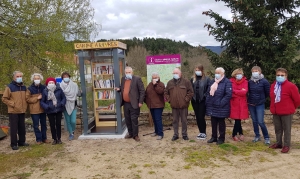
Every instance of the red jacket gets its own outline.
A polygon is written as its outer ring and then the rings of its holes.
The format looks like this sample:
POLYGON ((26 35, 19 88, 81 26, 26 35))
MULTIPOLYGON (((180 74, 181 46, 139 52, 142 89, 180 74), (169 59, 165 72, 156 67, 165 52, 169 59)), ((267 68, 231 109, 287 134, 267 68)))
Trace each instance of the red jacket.
POLYGON ((231 78, 230 80, 232 83, 232 97, 230 101, 231 110, 230 113, 230 118, 235 119, 248 119, 249 117, 247 101, 248 83, 247 79, 244 76, 240 81, 236 81, 236 79, 235 78, 231 78))
POLYGON ((287 115, 294 114, 296 109, 300 104, 300 97, 298 89, 296 85, 287 80, 281 84, 281 98, 280 102, 276 103, 275 102, 275 95, 274 90, 276 82, 276 81, 271 85, 270 94, 270 98, 271 102, 270 106, 270 110, 272 114, 281 115, 287 115))

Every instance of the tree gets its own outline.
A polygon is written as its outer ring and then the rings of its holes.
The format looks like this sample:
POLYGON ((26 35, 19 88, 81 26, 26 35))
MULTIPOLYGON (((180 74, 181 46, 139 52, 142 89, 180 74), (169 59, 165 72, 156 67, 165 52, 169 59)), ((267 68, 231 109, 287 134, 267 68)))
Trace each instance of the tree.
POLYGON ((287 69, 289 72, 289 79, 295 82, 300 83, 298 72, 300 68, 300 61, 294 58, 297 56, 299 47, 299 40, 300 20, 299 13, 294 10, 300 6, 300 0, 282 0, 278 1, 272 0, 215 0, 218 1, 223 1, 231 10, 233 14, 232 21, 227 20, 215 12, 211 10, 203 12, 203 14, 215 20, 216 25, 205 24, 211 36, 212 34, 218 42, 221 42, 221 45, 226 47, 226 50, 219 56, 207 50, 210 60, 214 66, 222 66, 231 73, 234 69, 242 67, 249 77, 252 66, 257 65, 261 67, 265 76, 268 80, 273 81, 276 68, 282 67, 287 69))
POLYGON ((131 49, 128 53, 126 58, 128 65, 132 67, 134 71, 134 73, 142 77, 148 76, 147 75, 146 60, 146 56, 150 55, 150 53, 142 46, 135 46, 131 48, 131 49))
POLYGON ((72 73, 75 69, 74 58, 74 48, 71 40, 89 41, 91 35, 94 35, 97 30, 98 26, 93 20, 94 14, 94 10, 90 4, 90 0, 1 0, 0 5, 0 66, 1 70, 0 77, 0 88, 11 80, 11 75, 14 70, 19 70, 25 72, 25 81, 29 81, 30 74, 34 72, 42 72, 45 77, 50 76, 58 76, 63 71, 67 70, 72 73))

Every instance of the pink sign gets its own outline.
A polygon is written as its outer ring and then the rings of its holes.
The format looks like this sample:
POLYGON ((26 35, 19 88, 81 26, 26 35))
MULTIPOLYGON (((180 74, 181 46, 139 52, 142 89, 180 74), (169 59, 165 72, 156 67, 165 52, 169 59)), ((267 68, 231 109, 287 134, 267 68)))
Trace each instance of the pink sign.
POLYGON ((180 54, 176 54, 172 55, 163 55, 147 56, 146 59, 146 63, 147 65, 164 64, 176 64, 181 63, 180 54))

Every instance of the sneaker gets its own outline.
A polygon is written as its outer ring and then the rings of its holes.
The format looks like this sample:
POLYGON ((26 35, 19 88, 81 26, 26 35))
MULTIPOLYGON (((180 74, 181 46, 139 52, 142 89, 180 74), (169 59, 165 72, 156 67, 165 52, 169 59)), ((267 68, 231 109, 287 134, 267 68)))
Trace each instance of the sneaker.
POLYGON ((58 139, 57 142, 57 144, 62 144, 62 143, 61 139, 58 139))
POLYGON ((180 138, 177 136, 173 136, 172 139, 172 141, 178 140, 180 138))
POLYGON ((216 144, 219 145, 223 144, 225 142, 222 140, 218 140, 216 144))
POLYGON ((282 148, 282 145, 279 145, 275 143, 276 144, 271 145, 269 148, 275 149, 279 149, 282 148))
POLYGON ((217 142, 217 139, 213 138, 210 139, 206 142, 209 143, 217 142))
POLYGON ((240 135, 239 138, 240 141, 244 141, 244 136, 242 135, 240 135))
POLYGON ((283 146, 282 150, 280 151, 283 153, 288 153, 290 148, 287 146, 283 146))
POLYGON ((72 134, 70 134, 69 137, 69 141, 73 140, 74 139, 74 135, 72 134))
POLYGON ((270 145, 270 139, 268 138, 265 139, 265 144, 268 145, 270 145))
POLYGON ((156 135, 158 134, 154 133, 149 136, 153 137, 158 136, 156 135))
POLYGON ((231 138, 235 141, 240 141, 240 139, 238 137, 234 136, 231 138))
POLYGON ((38 145, 41 145, 43 143, 39 141, 35 143, 38 145))
POLYGON ((185 140, 189 140, 188 136, 183 136, 184 141, 185 140))
POLYGON ((163 138, 163 136, 159 136, 158 135, 157 140, 162 140, 163 138))
POLYGON ((52 143, 48 140, 46 139, 42 141, 44 142, 42 143, 52 143))
POLYGON ((126 134, 125 139, 129 139, 134 137, 133 136, 129 134, 126 134))
POLYGON ((137 136, 136 135, 133 139, 137 142, 141 141, 139 140, 141 139, 137 136))
POLYGON ((53 140, 52 145, 56 145, 57 144, 57 140, 53 140))
POLYGON ((18 146, 12 146, 12 148, 11 146, 12 150, 18 150, 19 149, 18 146))
POLYGON ((251 141, 255 143, 256 142, 260 141, 261 140, 260 137, 256 137, 251 141))
POLYGON ((199 136, 198 134, 197 139, 201 140, 205 140, 207 136, 206 135, 205 133, 199 133, 199 136))

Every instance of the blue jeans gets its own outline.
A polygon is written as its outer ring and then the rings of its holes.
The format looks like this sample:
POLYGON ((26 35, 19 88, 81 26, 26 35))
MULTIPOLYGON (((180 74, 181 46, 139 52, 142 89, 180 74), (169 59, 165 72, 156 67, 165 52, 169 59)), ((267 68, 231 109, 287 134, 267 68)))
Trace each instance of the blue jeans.
POLYGON ((35 131, 36 140, 37 142, 41 142, 47 139, 47 134, 46 136, 47 130, 46 119, 46 115, 45 113, 42 113, 38 114, 31 114, 32 119, 33 123, 34 133, 35 131), (39 125, 41 125, 41 130, 39 129, 39 125))
POLYGON ((74 130, 75 132, 76 124, 76 117, 77 111, 75 108, 70 115, 66 112, 68 111, 64 111, 64 115, 67 126, 67 127, 69 134, 73 134, 74 130))
POLYGON ((265 106, 266 105, 262 104, 257 106, 248 105, 248 106, 252 120, 255 136, 256 137, 260 137, 259 127, 259 125, 261 129, 264 137, 265 139, 268 138, 269 138, 269 136, 267 128, 264 122, 264 114, 265 106))
POLYGON ((152 117, 155 129, 155 133, 159 136, 163 136, 162 137, 164 136, 163 130, 162 117, 163 108, 151 108, 150 110, 152 117))

